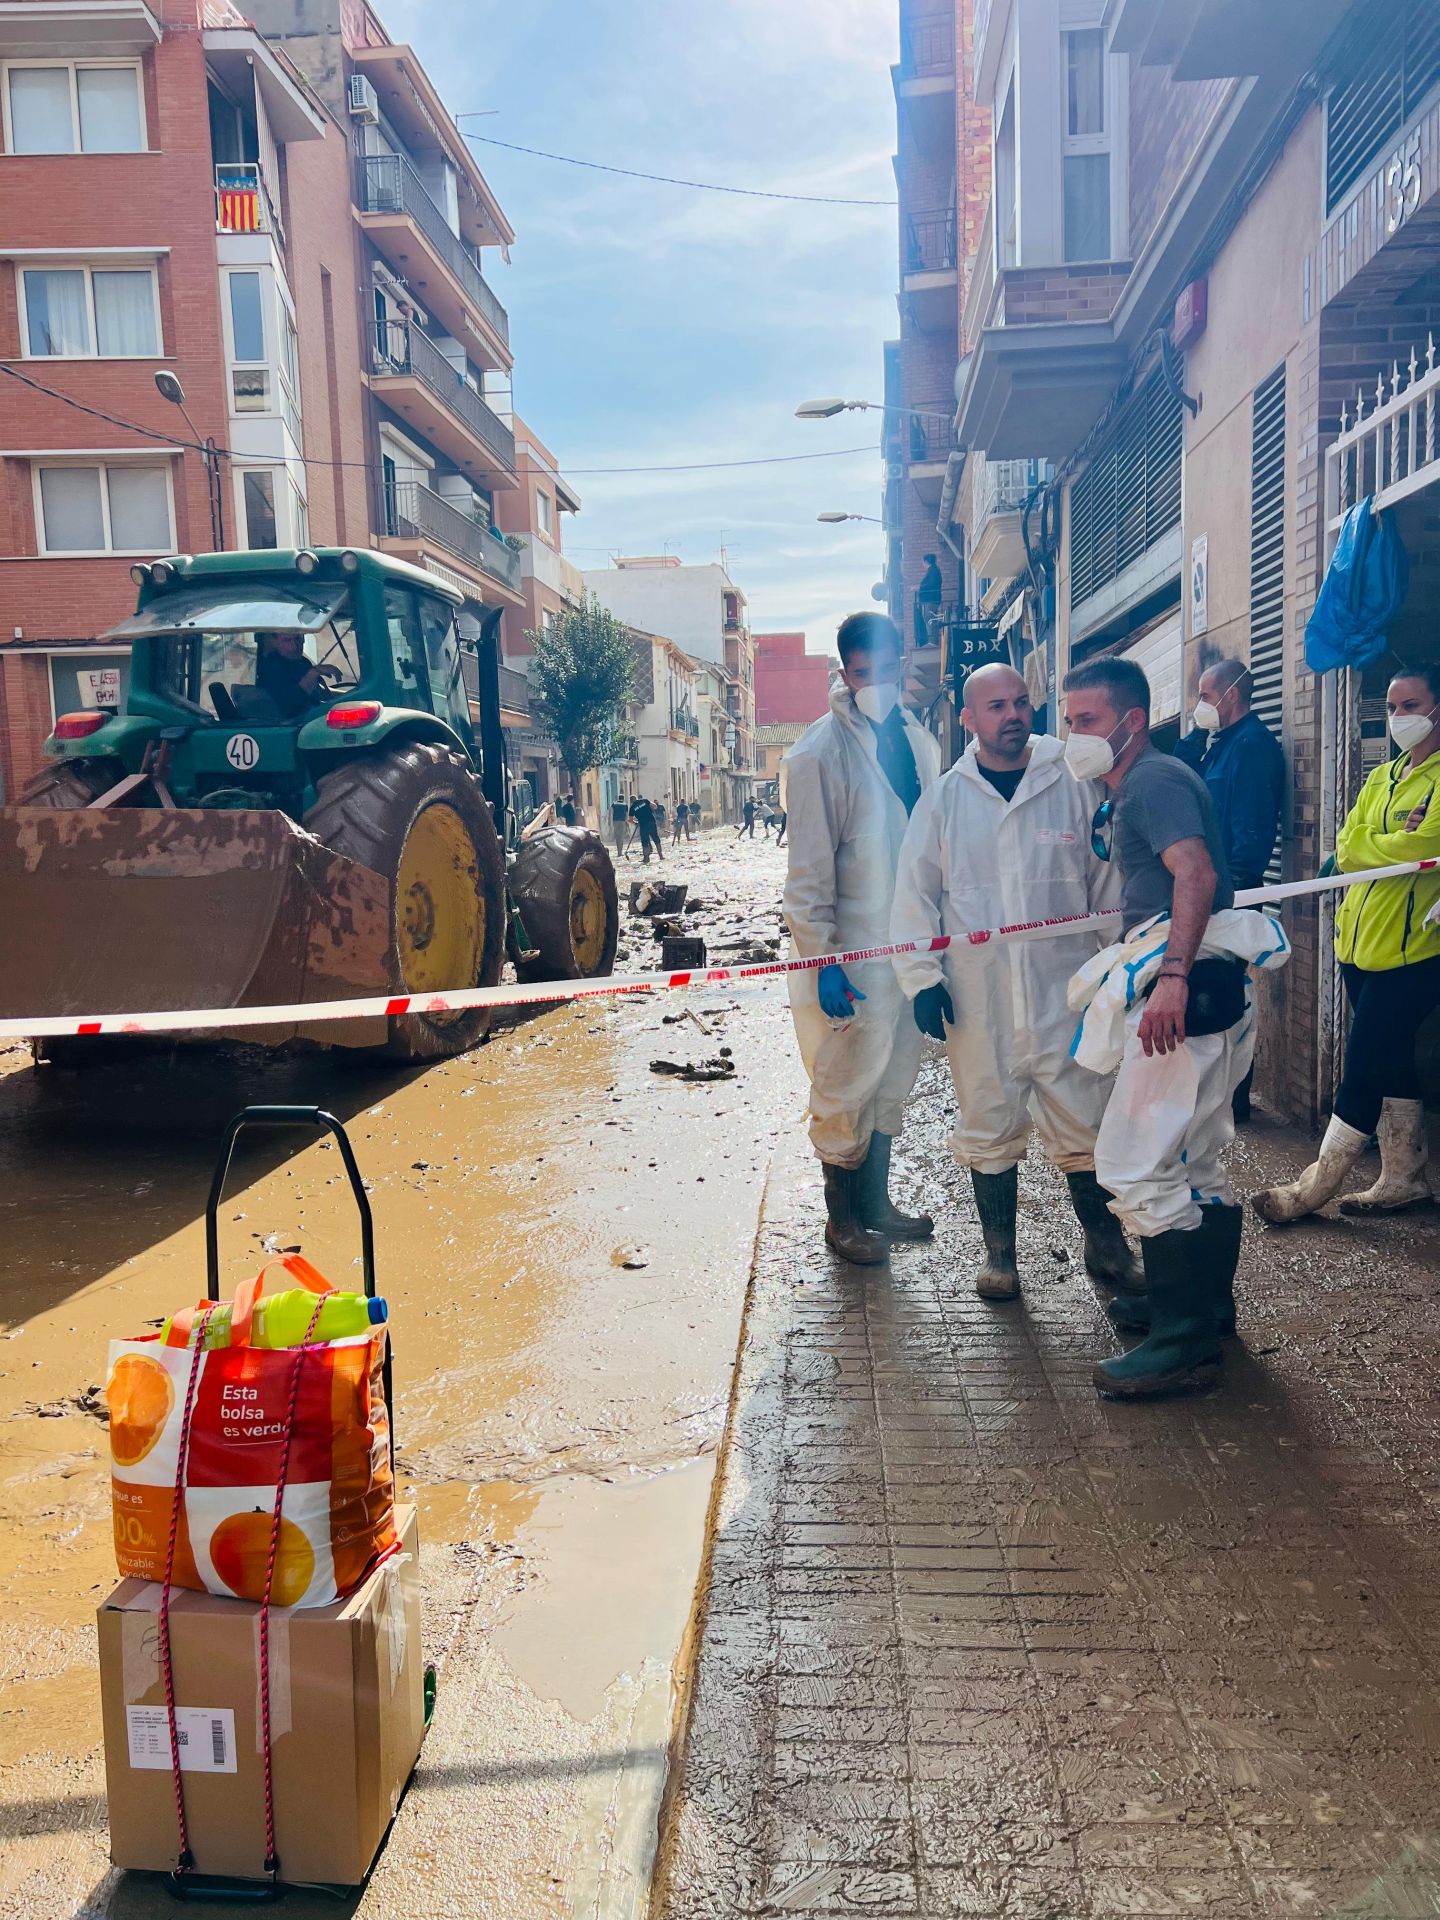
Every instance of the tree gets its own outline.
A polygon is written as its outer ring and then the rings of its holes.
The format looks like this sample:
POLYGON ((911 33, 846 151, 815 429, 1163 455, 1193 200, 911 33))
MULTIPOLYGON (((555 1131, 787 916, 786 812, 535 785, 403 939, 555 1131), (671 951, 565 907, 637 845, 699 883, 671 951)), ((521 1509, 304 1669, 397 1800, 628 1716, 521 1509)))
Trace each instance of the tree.
POLYGON ((620 756, 627 704, 635 692, 635 657, 630 632, 591 595, 583 607, 568 607, 547 630, 527 635, 533 649, 529 680, 544 720, 555 739, 570 778, 571 791, 578 794, 585 769, 606 765, 620 756))

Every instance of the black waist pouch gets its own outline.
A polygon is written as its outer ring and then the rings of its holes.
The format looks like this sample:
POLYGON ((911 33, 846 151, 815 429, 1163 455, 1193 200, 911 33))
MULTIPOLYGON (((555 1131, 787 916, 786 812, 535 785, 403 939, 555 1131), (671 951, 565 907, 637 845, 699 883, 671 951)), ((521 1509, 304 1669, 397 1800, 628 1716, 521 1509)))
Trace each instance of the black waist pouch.
POLYGON ((1189 994, 1185 1017, 1186 1036, 1200 1037, 1227 1032, 1244 1018, 1246 1010, 1246 969, 1243 962, 1219 956, 1198 958, 1192 965, 1189 976, 1189 994))

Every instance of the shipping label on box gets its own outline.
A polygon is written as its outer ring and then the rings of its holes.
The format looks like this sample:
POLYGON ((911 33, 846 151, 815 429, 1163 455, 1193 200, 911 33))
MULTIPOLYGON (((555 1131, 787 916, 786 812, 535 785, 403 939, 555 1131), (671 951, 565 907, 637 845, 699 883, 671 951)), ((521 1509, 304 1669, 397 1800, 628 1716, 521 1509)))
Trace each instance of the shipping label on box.
MULTIPOLYGON (((234 1712, 230 1709, 201 1709, 176 1707, 176 1741, 182 1773, 236 1773, 237 1767, 234 1712)), ((168 1713, 165 1707, 128 1705, 126 1711, 129 1759, 132 1768, 171 1771, 171 1751, 168 1713)))

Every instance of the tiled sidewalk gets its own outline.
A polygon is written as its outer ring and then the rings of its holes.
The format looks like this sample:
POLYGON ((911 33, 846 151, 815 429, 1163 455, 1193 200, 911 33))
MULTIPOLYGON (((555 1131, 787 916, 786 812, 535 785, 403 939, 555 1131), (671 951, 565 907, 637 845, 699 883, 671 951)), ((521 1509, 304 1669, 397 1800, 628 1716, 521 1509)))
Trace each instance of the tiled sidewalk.
MULTIPOLYGON (((1078 1264, 1078 1241, 1057 1176, 1038 1164, 1022 1176, 1023 1308, 982 1304, 967 1285, 979 1245, 972 1214, 949 1210, 934 1247, 897 1251, 891 1273, 865 1276, 818 1256, 818 1183, 801 1142, 777 1163, 762 1244, 686 1760, 668 1837, 664 1920, 718 1920, 729 1914, 949 1916, 1395 1916, 1440 1915, 1440 1531, 1438 1215, 1361 1229, 1337 1222, 1278 1238, 1246 1232, 1244 1334, 1223 1391, 1199 1400, 1140 1407, 1100 1403, 1088 1375, 1110 1336, 1078 1264)), ((957 1183, 943 1153, 943 1093, 933 1079, 920 1106, 920 1161, 930 1193, 957 1183)), ((1242 1148, 1244 1186, 1299 1164, 1299 1146, 1273 1136, 1263 1154, 1242 1148)))

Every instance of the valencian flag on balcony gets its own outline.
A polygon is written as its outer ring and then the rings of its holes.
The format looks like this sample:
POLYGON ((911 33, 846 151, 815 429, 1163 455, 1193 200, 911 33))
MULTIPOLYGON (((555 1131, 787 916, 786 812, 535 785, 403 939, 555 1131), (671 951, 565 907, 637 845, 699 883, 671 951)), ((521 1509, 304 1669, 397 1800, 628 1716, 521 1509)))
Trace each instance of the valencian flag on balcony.
POLYGON ((263 225, 258 184, 254 171, 238 169, 228 176, 222 169, 217 175, 217 223, 220 231, 230 233, 257 233, 263 231, 263 225))

